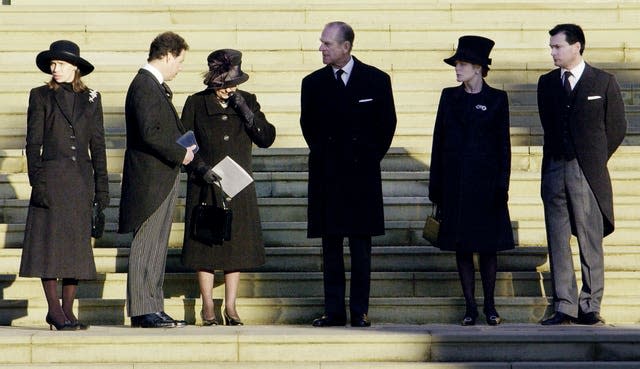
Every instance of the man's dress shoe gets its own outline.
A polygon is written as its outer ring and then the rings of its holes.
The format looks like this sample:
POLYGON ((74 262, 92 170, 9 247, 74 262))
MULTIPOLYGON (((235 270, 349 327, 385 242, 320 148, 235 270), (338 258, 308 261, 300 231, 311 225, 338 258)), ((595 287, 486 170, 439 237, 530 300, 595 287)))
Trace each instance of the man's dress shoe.
POLYGON ((323 316, 314 320, 312 324, 315 327, 320 327, 341 326, 345 326, 346 324, 346 318, 340 318, 329 315, 323 315, 323 316))
POLYGON ((172 328, 176 327, 176 323, 172 320, 166 318, 159 312, 155 312, 157 313, 153 313, 131 317, 131 327, 152 328, 172 328))
POLYGON ((352 316, 351 319, 351 326, 354 327, 370 327, 371 323, 367 316, 367 314, 357 314, 359 315, 352 316))
POLYGON ((604 324, 605 322, 598 312, 594 312, 584 313, 581 311, 579 311, 578 319, 578 323, 580 324, 587 325, 604 324))
POLYGON ((168 320, 173 321, 176 327, 183 327, 187 325, 186 321, 182 320, 176 320, 172 318, 167 314, 163 311, 162 311, 158 313, 166 320, 168 320))
POLYGON ((544 325, 566 325, 574 323, 576 319, 568 315, 561 312, 556 312, 552 317, 542 321, 541 324, 544 325))

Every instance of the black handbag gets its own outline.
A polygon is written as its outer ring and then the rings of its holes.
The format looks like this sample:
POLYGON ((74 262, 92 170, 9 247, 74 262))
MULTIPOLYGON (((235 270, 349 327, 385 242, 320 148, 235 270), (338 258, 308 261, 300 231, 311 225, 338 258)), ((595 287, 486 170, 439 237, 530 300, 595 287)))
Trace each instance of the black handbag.
POLYGON ((105 226, 105 216, 103 212, 100 208, 97 203, 94 203, 92 213, 91 236, 94 238, 102 238, 105 226))
POLYGON ((216 245, 220 245, 225 241, 231 240, 232 210, 228 208, 224 199, 224 194, 221 195, 222 199, 222 209, 215 204, 207 204, 206 197, 210 186, 206 186, 200 195, 200 204, 194 207, 191 219, 191 237, 200 242, 211 246, 216 245))

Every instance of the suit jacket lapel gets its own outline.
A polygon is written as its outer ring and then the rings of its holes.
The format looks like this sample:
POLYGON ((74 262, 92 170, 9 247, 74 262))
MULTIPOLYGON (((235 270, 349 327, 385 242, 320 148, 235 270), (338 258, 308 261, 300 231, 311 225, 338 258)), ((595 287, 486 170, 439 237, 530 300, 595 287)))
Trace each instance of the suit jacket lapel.
MULTIPOLYGON (((587 63, 581 77, 574 89, 575 93, 574 100, 574 106, 578 107, 583 105, 586 100, 587 102, 587 96, 592 89, 592 87, 595 82, 593 70, 587 63)), ((574 108, 574 113, 576 110, 574 108)))

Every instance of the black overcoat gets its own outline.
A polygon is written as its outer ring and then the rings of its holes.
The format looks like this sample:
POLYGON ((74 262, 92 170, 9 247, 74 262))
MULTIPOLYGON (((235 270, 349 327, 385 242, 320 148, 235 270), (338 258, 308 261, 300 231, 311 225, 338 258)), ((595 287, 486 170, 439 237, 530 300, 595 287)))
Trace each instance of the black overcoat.
POLYGON ((67 86, 54 90, 44 86, 30 90, 27 123, 26 151, 29 181, 32 189, 27 218, 20 270, 20 277, 95 279, 96 273, 91 243, 91 226, 92 206, 94 199, 99 199, 103 206, 108 205, 108 181, 102 108, 100 94, 93 90, 76 93, 67 86))
POLYGON ((396 125, 396 116, 390 78, 385 72, 361 62, 354 57, 354 66, 346 88, 338 88, 331 66, 326 66, 305 77, 302 82, 300 123, 303 135, 309 148, 308 213, 308 237, 312 238, 331 235, 344 236, 355 235, 372 236, 384 234, 384 215, 380 163, 391 144, 396 125))
POLYGON ((436 118, 432 147, 429 184, 429 199, 438 206, 442 218, 437 245, 440 249, 467 252, 489 252, 514 248, 513 234, 507 205, 511 162, 508 97, 504 91, 492 88, 483 82, 483 88, 479 94, 466 94, 463 85, 443 89, 436 118))
POLYGON ((160 205, 168 196, 180 171, 187 150, 175 142, 185 131, 177 113, 164 89, 152 73, 141 68, 130 84, 126 97, 125 112, 127 139, 123 170, 122 186, 119 213, 119 233, 131 233, 144 222, 160 205))
POLYGON ((206 202, 221 205, 222 193, 216 188, 215 193, 202 179, 202 173, 226 157, 230 157, 252 176, 252 148, 254 144, 262 148, 268 147, 274 142, 276 134, 275 127, 266 120, 255 95, 239 90, 235 93, 241 94, 254 114, 254 126, 246 129, 242 117, 231 107, 224 108, 217 102, 214 90, 208 89, 186 98, 181 118, 185 128, 193 130, 200 148, 193 161, 187 167, 188 177, 185 222, 185 232, 182 256, 182 263, 189 268, 210 270, 219 269, 231 271, 253 268, 265 263, 265 255, 255 185, 251 184, 230 200, 227 205, 232 209, 233 215, 231 241, 224 241, 222 245, 205 245, 192 238, 190 234, 192 209, 199 203, 202 191, 207 191, 206 202))
MULTIPOLYGON (((586 64, 583 74, 574 88, 575 94, 569 119, 570 138, 575 148, 577 160, 597 200, 603 219, 605 236, 613 232, 614 228, 613 195, 607 164, 608 160, 622 142, 626 131, 627 123, 625 118, 624 105, 619 86, 614 76, 611 74, 586 64)), ((537 93, 539 114, 544 133, 542 173, 553 155, 563 150, 557 147, 561 141, 563 125, 560 119, 565 99, 560 74, 560 67, 539 77, 537 93)))

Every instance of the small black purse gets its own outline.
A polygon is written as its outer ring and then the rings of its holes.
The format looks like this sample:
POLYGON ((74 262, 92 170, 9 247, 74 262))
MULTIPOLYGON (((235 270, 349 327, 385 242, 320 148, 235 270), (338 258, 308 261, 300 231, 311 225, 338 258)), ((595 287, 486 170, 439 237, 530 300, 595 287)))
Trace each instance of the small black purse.
POLYGON ((105 216, 103 212, 100 208, 96 202, 93 205, 92 213, 91 236, 94 238, 102 238, 105 226, 105 216))
POLYGON ((224 199, 224 194, 222 194, 222 203, 223 207, 221 208, 214 204, 212 205, 206 203, 209 185, 200 193, 200 203, 193 208, 191 220, 191 237, 200 242, 211 246, 216 245, 220 245, 225 241, 231 240, 232 210, 228 208, 224 199))

